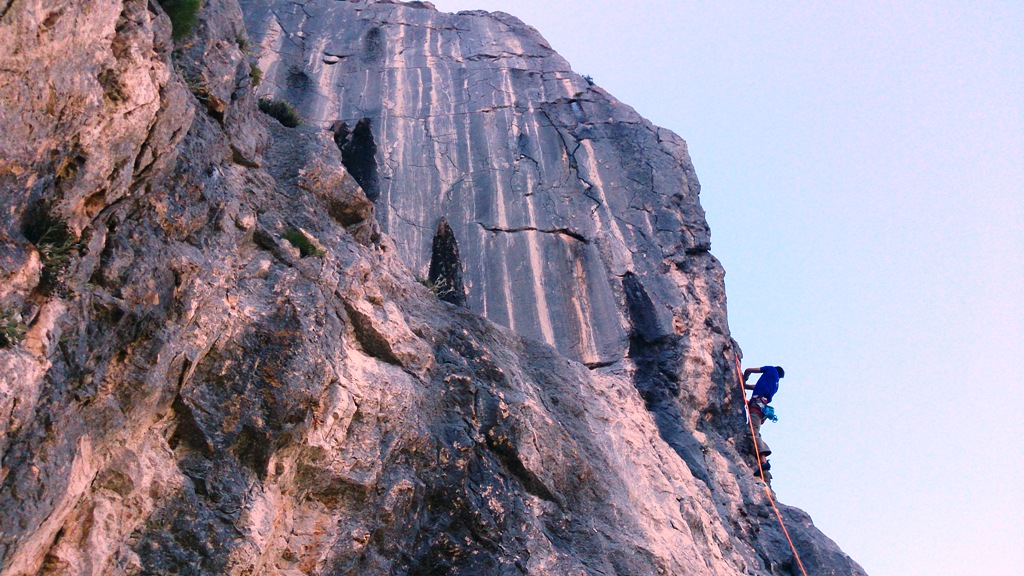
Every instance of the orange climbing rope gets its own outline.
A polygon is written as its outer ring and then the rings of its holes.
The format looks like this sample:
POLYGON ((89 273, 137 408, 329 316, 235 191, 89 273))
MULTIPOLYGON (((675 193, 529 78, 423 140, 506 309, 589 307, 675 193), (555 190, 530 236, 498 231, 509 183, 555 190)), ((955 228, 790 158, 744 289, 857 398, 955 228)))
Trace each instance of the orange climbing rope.
POLYGON ((747 407, 742 369, 738 354, 734 353, 735 365, 741 392, 741 397, 744 403, 744 408, 746 412, 760 476, 765 489, 765 492, 773 509, 784 534, 790 546, 801 572, 804 576, 808 576, 801 559, 791 538, 786 528, 780 512, 775 503, 771 490, 768 485, 761 462, 759 448, 750 413, 747 407))

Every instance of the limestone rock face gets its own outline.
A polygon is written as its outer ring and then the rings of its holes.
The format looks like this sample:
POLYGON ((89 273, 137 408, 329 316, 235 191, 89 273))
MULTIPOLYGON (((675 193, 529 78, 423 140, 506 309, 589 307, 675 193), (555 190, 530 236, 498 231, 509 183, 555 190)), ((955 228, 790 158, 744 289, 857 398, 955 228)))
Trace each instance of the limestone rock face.
MULTIPOLYGON (((194 29, 175 40, 160 1, 0 1, 0 148, 0 307, 5 323, 25 329, 0 356, 0 574, 360 575, 365 574, 796 574, 794 558, 750 469, 719 265, 708 252, 708 237, 685 144, 570 72, 536 32, 506 14, 441 15, 426 2, 248 2, 204 0, 194 29), (256 110, 256 61, 264 72, 260 90, 296 103, 306 123, 290 129, 256 110), (436 285, 455 286, 465 299, 446 303, 436 285)), ((797 509, 780 507, 809 574, 864 574, 797 509)))
POLYGON ((579 75, 533 29, 508 14, 476 12, 445 14, 419 4, 372 2, 242 0, 250 33, 261 48, 259 61, 266 78, 259 92, 281 96, 299 107, 307 121, 320 127, 363 124, 373 133, 365 142, 376 149, 375 158, 360 168, 374 174, 371 193, 382 228, 394 240, 403 261, 415 271, 427 271, 433 234, 441 217, 448 221, 461 247, 469 308, 525 336, 551 344, 570 357, 591 365, 616 362, 627 352, 629 324, 621 278, 632 272, 651 296, 662 333, 672 333, 674 322, 695 320, 695 298, 712 305, 697 322, 716 330, 721 341, 726 326, 720 303, 706 287, 693 284, 719 265, 709 254, 709 231, 698 201, 699 185, 683 141, 671 132, 658 128, 579 75))

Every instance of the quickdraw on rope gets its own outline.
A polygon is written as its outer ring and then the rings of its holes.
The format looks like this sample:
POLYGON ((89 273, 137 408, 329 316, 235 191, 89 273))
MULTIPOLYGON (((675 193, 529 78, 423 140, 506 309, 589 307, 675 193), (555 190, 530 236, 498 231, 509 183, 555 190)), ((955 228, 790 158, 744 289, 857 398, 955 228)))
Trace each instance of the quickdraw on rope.
POLYGON ((738 354, 734 353, 735 365, 736 370, 745 412, 747 416, 752 441, 754 448, 760 476, 763 485, 768 499, 794 555, 801 572, 804 576, 808 576, 800 557, 784 523, 783 519, 780 512, 775 503, 773 495, 768 485, 761 462, 761 458, 756 436, 750 414, 747 407, 742 368, 738 354))

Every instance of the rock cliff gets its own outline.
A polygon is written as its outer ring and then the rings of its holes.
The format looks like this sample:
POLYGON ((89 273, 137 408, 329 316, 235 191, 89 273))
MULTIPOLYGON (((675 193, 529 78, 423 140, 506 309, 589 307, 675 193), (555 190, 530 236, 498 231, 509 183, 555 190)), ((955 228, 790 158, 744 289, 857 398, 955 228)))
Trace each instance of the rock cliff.
MULTIPOLYGON (((425 271, 431 256, 431 238, 440 218, 446 218, 460 244, 470 309, 525 336, 550 344, 572 358, 591 365, 620 361, 629 346, 630 318, 623 305, 622 277, 632 272, 652 297, 659 332, 690 334, 677 319, 701 325, 700 340, 716 345, 725 331, 717 280, 695 283, 721 272, 709 253, 709 231, 697 199, 699 185, 682 139, 653 125, 571 70, 536 31, 508 14, 477 12, 445 14, 421 5, 324 1, 298 3, 246 0, 242 4, 251 36, 260 45, 261 93, 283 97, 298 106, 308 121, 324 129, 345 130, 362 125, 368 131, 360 141, 378 151, 357 161, 358 144, 351 146, 349 169, 375 202, 382 229, 394 240, 402 260, 414 271, 425 271), (704 338, 707 329, 716 329, 717 337, 704 338)), ((709 349, 694 353, 707 358, 709 349)))
MULTIPOLYGON (((795 561, 750 467, 720 266, 712 255, 695 175, 683 142, 574 73, 537 32, 508 14, 436 12, 429 3, 242 0, 1 0, 0 16, 0 395, 0 574, 797 574, 795 561), (279 117, 293 104, 305 122, 289 128, 259 110, 257 98, 279 117)), ((864 574, 796 508, 780 507, 804 564, 812 574, 864 574)))

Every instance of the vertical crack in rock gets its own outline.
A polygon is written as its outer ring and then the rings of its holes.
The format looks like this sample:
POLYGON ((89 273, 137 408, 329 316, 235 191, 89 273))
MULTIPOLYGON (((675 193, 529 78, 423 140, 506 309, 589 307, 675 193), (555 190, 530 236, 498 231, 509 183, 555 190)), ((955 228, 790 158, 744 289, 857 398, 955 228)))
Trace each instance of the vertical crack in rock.
POLYGON ((681 411, 676 399, 680 393, 679 370, 684 362, 680 352, 680 336, 663 332, 653 303, 638 277, 633 272, 627 272, 622 279, 622 286, 625 294, 630 326, 628 355, 635 364, 634 383, 649 410, 653 415, 661 436, 687 464, 694 476, 706 483, 711 482, 703 460, 700 444, 684 426, 681 411))
POLYGON ((372 132, 370 118, 363 118, 357 122, 354 128, 350 128, 346 122, 338 121, 333 125, 334 140, 342 154, 342 163, 351 175, 363 189, 364 193, 371 201, 376 202, 380 194, 378 170, 376 159, 377 147, 372 132))
POLYGON ((438 297, 443 300, 459 306, 466 306, 466 294, 464 286, 461 261, 459 253, 458 243, 451 228, 443 217, 433 238, 428 276, 428 280, 435 290, 438 297))

